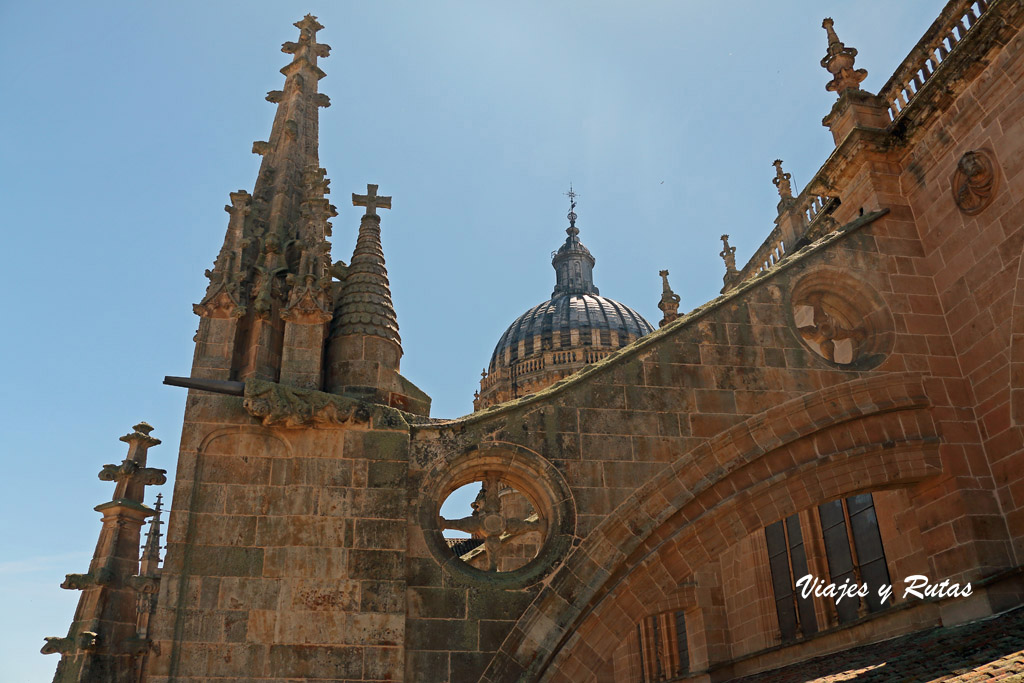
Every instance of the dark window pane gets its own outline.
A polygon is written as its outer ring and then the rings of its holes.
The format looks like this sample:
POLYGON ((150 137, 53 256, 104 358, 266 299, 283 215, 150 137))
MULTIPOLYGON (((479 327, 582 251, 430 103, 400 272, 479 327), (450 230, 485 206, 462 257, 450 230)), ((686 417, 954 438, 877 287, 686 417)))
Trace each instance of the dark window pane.
POLYGON ((798 545, 802 544, 802 535, 800 527, 798 515, 792 515, 785 520, 786 528, 789 538, 789 546, 792 548, 798 545))
POLYGON ((773 590, 776 598, 792 595, 793 587, 788 558, 784 553, 770 558, 770 566, 772 577, 773 590))
POLYGON ((819 515, 822 528, 827 529, 840 524, 844 524, 844 518, 841 499, 819 505, 819 515))
POLYGON ((780 600, 776 600, 776 605, 782 640, 787 641, 796 639, 796 618, 792 600, 788 597, 780 600))
MULTIPOLYGON (((833 501, 819 506, 819 515, 822 523, 826 554, 831 582, 841 587, 845 580, 855 581, 853 561, 843 513, 842 501, 833 501)), ((846 597, 836 604, 839 623, 847 623, 858 618, 859 601, 846 597)))
MULTIPOLYGON (((817 632, 816 618, 814 613, 813 598, 809 595, 805 600, 796 589, 794 584, 793 590, 796 592, 797 606, 804 637, 817 632)), ((809 573, 805 553, 804 545, 801 543, 791 548, 791 554, 793 578, 795 580, 809 573)), ((799 528, 797 524, 797 533, 799 533, 799 528)), ((792 542, 793 537, 791 533, 790 538, 792 542)), ((798 519, 794 516, 789 519, 798 519)))
POLYGON ((639 624, 637 626, 637 637, 639 645, 640 660, 640 683, 647 683, 646 668, 646 661, 647 655, 641 628, 639 624))
POLYGON ((682 675, 689 672, 689 664, 684 612, 680 611, 675 613, 675 619, 677 638, 677 646, 679 667, 675 675, 682 675))
POLYGON ((871 494, 860 494, 846 499, 848 512, 852 517, 855 513, 860 511, 869 507, 873 507, 873 502, 871 494))
POLYGON ((653 646, 651 655, 653 660, 653 664, 652 671, 654 680, 659 681, 665 678, 662 666, 661 655, 662 637, 659 626, 659 618, 656 616, 650 618, 652 633, 653 646))
POLYGON ((883 558, 884 554, 876 516, 872 506, 850 517, 854 541, 859 563, 862 565, 883 558))
POLYGON ((853 563, 848 539, 845 526, 835 526, 823 532, 827 559, 831 578, 835 583, 837 578, 853 571, 853 563))
POLYGON ((861 573, 863 580, 869 587, 869 593, 867 597, 869 610, 873 612, 886 608, 892 605, 892 598, 883 605, 878 594, 878 587, 884 584, 890 584, 890 579, 885 560, 883 558, 861 566, 861 573))
POLYGON ((783 528, 783 522, 779 521, 765 528, 766 539, 767 543, 769 556, 774 556, 786 552, 786 547, 785 534, 783 528))

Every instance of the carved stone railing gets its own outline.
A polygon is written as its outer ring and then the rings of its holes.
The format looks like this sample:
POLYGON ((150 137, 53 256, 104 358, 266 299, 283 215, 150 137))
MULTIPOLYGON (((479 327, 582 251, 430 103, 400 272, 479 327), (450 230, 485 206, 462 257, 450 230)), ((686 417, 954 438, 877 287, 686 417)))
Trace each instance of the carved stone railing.
POLYGON ((538 356, 520 361, 511 366, 511 377, 515 378, 539 372, 551 366, 570 366, 583 364, 587 365, 596 363, 610 355, 613 350, 590 350, 577 349, 562 351, 550 351, 538 356))
POLYGON ((899 117, 919 91, 989 8, 988 0, 950 0, 936 20, 878 93, 888 107, 890 118, 894 121, 899 117))
MULTIPOLYGON (((806 189, 784 210, 797 218, 798 225, 791 244, 787 247, 783 229, 779 224, 767 236, 732 282, 733 285, 740 283, 772 267, 781 260, 808 234, 814 231, 814 226, 832 211, 839 201, 837 197, 831 197, 810 192, 806 189)), ((813 181, 808 187, 813 186, 813 181)))
POLYGON ((553 365, 559 365, 577 363, 577 351, 558 351, 560 352, 553 352, 551 361, 553 365))
POLYGON ((516 363, 511 366, 511 375, 513 378, 543 370, 545 366, 544 356, 527 359, 516 363))
POLYGON ((820 215, 827 212, 837 200, 838 198, 808 193, 805 190, 797 200, 797 208, 805 219, 804 224, 805 230, 820 215))
POLYGON ((487 374, 481 378, 481 391, 486 391, 507 377, 507 370, 499 368, 487 374))
MULTIPOLYGON (((902 117, 915 97, 980 21, 995 0, 949 0, 943 10, 879 92, 879 96, 888 108, 889 117, 894 123, 902 117)), ((816 177, 804 189, 796 199, 784 200, 792 203, 781 205, 777 224, 739 272, 726 278, 726 290, 774 266, 798 245, 818 238, 834 229, 830 215, 840 199, 808 192, 809 187, 822 188, 816 177)))

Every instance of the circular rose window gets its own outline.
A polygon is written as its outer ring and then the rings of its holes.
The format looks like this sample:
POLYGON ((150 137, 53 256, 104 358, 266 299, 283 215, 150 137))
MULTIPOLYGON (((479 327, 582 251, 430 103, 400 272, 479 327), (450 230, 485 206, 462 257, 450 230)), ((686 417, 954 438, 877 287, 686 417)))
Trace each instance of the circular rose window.
POLYGON ((529 585, 546 575, 572 544, 575 530, 575 513, 571 493, 557 469, 539 455, 517 446, 504 444, 471 451, 438 466, 428 473, 421 488, 420 521, 428 548, 447 570, 474 581, 519 586, 529 585))
POLYGON ((810 350, 830 363, 860 369, 875 367, 890 353, 895 339, 892 317, 884 302, 874 289, 844 272, 832 269, 820 269, 807 274, 794 287, 791 301, 793 322, 799 337, 810 350))

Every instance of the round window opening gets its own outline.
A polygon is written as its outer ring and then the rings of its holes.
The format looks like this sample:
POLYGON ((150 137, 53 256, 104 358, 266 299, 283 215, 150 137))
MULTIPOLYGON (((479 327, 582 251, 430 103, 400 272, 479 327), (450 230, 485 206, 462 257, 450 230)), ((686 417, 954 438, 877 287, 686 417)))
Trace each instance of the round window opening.
POLYGON ((538 511, 538 507, 526 494, 505 481, 496 473, 488 473, 484 477, 459 487, 450 493, 441 504, 438 526, 442 531, 445 543, 455 558, 475 569, 487 572, 512 572, 526 565, 536 557, 544 544, 547 533, 547 520, 538 511))
POLYGON ((827 268, 808 274, 797 283, 792 294, 792 309, 793 323, 801 339, 814 353, 835 365, 860 369, 875 367, 891 352, 895 338, 892 317, 882 298, 868 285, 844 273, 827 268))
POLYGON ((524 587, 540 581, 553 570, 575 542, 576 513, 572 494, 558 469, 535 452, 510 444, 471 449, 449 461, 441 462, 426 476, 420 487, 419 517, 427 547, 447 571, 471 583, 509 587, 524 587))

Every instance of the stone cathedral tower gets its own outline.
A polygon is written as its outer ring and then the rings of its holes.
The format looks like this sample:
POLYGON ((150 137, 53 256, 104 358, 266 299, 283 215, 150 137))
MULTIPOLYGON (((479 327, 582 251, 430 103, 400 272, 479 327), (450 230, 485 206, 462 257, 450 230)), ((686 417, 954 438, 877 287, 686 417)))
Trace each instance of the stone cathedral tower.
MULTIPOLYGON (((893 679, 937 677, 982 666, 987 674, 1019 672, 1024 653, 1024 6, 1017 0, 951 0, 877 94, 860 89, 866 75, 829 18, 822 23, 831 107, 823 121, 836 145, 806 186, 797 190, 778 159, 772 166, 780 200, 763 242, 741 267, 725 234, 723 294, 683 316, 663 270, 660 328, 612 340, 613 319, 589 335, 608 354, 531 394, 503 396, 460 419, 429 418, 430 399, 399 373, 402 348, 382 251, 380 211, 392 205, 374 184, 351 199, 364 210, 351 263, 332 262, 328 240, 335 212, 317 153, 320 60, 329 54, 314 16, 299 20, 282 89, 266 96, 278 106, 270 137, 252 147, 263 159, 253 192, 232 192, 226 236, 196 313, 200 316, 192 373, 167 382, 189 388, 163 567, 159 566, 160 526, 143 493, 165 475, 149 464, 148 450, 159 443, 145 422, 123 437, 129 454, 99 474, 115 485, 88 573, 68 575, 63 587, 83 592, 67 637, 47 639, 43 652, 61 654, 56 681, 147 683, 250 680, 439 683, 726 681, 767 673, 795 680, 880 674, 893 679), (846 601, 798 590, 806 576, 873 588, 846 601), (453 490, 480 483, 471 515, 445 520, 440 507, 453 490), (922 599, 898 590, 887 600, 874 590, 923 575, 934 589, 922 599), (446 542, 445 528, 474 534, 475 549, 446 542), (147 518, 151 529, 141 558, 138 544, 147 518)), ((594 263, 571 218, 552 298, 598 299, 590 271, 594 263)), ((556 350, 554 317, 506 345, 496 371, 556 350)), ((586 329, 580 316, 567 327, 570 347, 586 329)))

